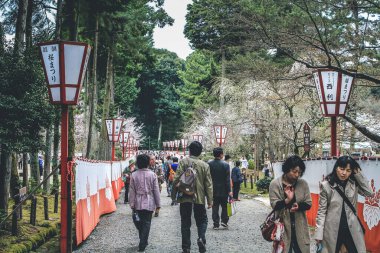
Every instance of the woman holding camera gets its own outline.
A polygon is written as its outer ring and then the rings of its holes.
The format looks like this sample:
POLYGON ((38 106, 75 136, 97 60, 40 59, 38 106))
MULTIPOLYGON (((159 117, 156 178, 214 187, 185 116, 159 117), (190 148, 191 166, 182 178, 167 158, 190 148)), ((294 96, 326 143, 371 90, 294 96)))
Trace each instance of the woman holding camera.
POLYGON ((364 229, 357 216, 356 210, 358 194, 365 196, 371 196, 373 192, 368 182, 362 174, 358 163, 352 158, 348 156, 343 156, 338 158, 331 173, 327 176, 325 181, 320 184, 320 189, 319 206, 317 218, 317 226, 315 236, 319 252, 326 253, 336 253, 340 252, 359 253, 365 253, 366 249, 364 239, 364 229))
POLYGON ((288 158, 283 164, 282 167, 283 175, 277 178, 271 182, 269 189, 270 204, 276 212, 276 217, 280 217, 284 225, 284 232, 282 236, 283 244, 283 252, 288 253, 310 253, 310 242, 309 231, 305 212, 311 208, 311 199, 309 187, 306 181, 300 178, 304 173, 306 168, 304 163, 300 157, 293 155, 288 158))

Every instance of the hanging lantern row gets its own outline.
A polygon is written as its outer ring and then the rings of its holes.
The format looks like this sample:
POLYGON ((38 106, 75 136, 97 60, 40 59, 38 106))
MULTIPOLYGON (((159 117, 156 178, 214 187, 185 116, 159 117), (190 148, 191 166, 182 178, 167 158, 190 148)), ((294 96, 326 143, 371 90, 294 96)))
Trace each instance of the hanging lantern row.
POLYGON ((203 139, 203 135, 197 134, 193 135, 192 137, 194 141, 198 141, 198 142, 202 143, 203 139))

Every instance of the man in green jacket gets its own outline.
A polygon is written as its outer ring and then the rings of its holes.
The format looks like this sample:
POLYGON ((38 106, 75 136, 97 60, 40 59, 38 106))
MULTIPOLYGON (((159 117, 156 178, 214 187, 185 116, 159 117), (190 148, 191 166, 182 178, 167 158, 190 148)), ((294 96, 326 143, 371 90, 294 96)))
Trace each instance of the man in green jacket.
POLYGON ((209 165, 198 158, 201 153, 203 148, 201 143, 197 141, 193 141, 189 146, 190 157, 181 160, 174 179, 173 185, 177 186, 180 177, 184 170, 191 166, 196 171, 195 184, 195 192, 194 196, 189 196, 181 193, 176 190, 172 190, 172 197, 174 201, 177 197, 177 202, 180 203, 181 226, 182 242, 182 248, 184 253, 190 252, 191 241, 190 236, 191 218, 192 210, 194 210, 194 216, 198 230, 198 237, 197 244, 201 253, 206 252, 206 246, 205 248, 206 240, 205 235, 207 228, 208 220, 205 205, 205 198, 207 201, 208 208, 212 208, 213 188, 209 165))

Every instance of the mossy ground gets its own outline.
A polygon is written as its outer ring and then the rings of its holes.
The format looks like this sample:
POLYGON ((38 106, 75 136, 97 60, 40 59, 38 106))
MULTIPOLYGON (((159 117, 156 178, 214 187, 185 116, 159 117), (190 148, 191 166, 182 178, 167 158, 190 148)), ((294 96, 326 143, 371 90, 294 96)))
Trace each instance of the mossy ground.
MULTIPOLYGON (((44 220, 43 198, 40 194, 37 198, 36 227, 29 223, 30 219, 30 210, 31 202, 29 199, 23 206, 23 219, 19 221, 19 236, 11 236, 11 218, 7 221, 6 230, 0 230, 0 253, 8 253, 15 252, 13 253, 29 252, 36 249, 45 242, 59 233, 60 214, 59 212, 60 208, 58 208, 58 213, 54 213, 54 196, 49 196, 49 220, 44 220)), ((12 208, 14 201, 10 201, 9 207, 12 208)), ((49 251, 53 253, 57 251, 49 251)))

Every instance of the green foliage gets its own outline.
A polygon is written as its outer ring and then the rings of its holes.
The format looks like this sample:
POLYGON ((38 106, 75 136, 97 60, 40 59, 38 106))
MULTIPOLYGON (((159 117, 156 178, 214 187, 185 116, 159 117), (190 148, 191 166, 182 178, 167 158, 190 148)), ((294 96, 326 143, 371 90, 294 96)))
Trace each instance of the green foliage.
POLYGON ((180 101, 181 113, 185 121, 192 120, 194 116, 194 112, 201 107, 210 100, 209 91, 212 85, 212 79, 216 72, 216 65, 213 58, 213 54, 205 50, 201 51, 197 50, 188 56, 186 60, 184 69, 177 72, 184 85, 175 90, 180 97, 180 101))
POLYGON ((9 149, 21 152, 41 148, 43 144, 40 134, 40 130, 48 125, 52 122, 53 108, 49 103, 48 98, 48 94, 40 62, 36 52, 27 52, 24 57, 21 56, 15 59, 9 47, 0 59, 0 78, 2 81, 0 88, 0 119, 0 137, 1 143, 7 144, 9 149))
MULTIPOLYGON (((175 91, 175 89, 183 85, 183 83, 176 72, 182 69, 183 61, 174 54, 165 50, 156 50, 155 53, 156 61, 150 66, 145 66, 137 82, 137 86, 140 91, 136 101, 137 105, 134 109, 134 114, 138 122, 145 124, 145 129, 144 129, 146 136, 149 136, 153 147, 157 145, 155 142, 158 136, 158 126, 161 120, 163 126, 162 139, 173 138, 174 133, 180 131, 182 124, 179 102, 179 97, 175 91)), ((148 146, 148 139, 146 139, 145 146, 148 146)))
POLYGON ((248 160, 248 169, 253 170, 255 169, 255 161, 253 159, 249 159, 251 160, 248 160))
POLYGON ((264 177, 264 178, 257 181, 256 184, 257 190, 265 192, 269 192, 269 186, 272 180, 272 178, 268 177, 264 177))

